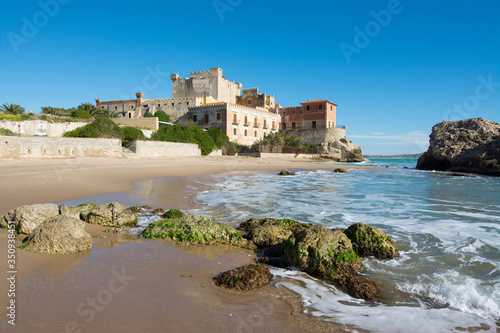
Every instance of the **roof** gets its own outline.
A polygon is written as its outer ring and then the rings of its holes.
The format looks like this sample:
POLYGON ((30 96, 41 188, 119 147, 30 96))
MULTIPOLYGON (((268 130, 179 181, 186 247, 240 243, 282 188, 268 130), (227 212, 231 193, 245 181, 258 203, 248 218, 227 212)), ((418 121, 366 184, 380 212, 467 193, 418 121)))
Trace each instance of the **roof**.
POLYGON ((332 102, 328 100, 316 99, 318 100, 315 100, 299 103, 302 104, 314 103, 325 102, 330 103, 336 106, 337 106, 337 104, 332 102))

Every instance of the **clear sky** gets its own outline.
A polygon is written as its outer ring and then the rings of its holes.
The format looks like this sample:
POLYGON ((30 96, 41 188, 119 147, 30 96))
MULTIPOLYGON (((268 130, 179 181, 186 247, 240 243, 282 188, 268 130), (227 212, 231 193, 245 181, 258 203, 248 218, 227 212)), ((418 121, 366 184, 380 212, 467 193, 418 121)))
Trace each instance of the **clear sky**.
POLYGON ((189 72, 221 66, 227 79, 242 83, 244 88, 259 87, 261 92, 275 95, 276 101, 285 106, 296 106, 307 100, 327 99, 337 103, 337 123, 347 126, 347 137, 362 148, 364 154, 386 154, 419 153, 426 150, 432 125, 442 121, 478 117, 500 122, 500 0, 386 0, 382 1, 210 0, 168 1, 43 0, 39 1, 19 0, 0 2, 0 103, 15 103, 39 113, 42 106, 72 107, 84 102, 133 98, 136 91, 145 92, 145 98, 168 98, 172 95, 169 73, 178 73, 182 77, 189 77, 189 72))

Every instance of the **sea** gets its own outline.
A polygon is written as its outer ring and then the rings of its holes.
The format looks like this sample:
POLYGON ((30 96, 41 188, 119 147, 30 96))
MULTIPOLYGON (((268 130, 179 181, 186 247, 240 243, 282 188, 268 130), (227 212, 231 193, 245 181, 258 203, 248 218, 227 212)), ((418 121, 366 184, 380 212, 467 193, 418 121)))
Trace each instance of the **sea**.
POLYGON ((380 228, 395 241, 400 250, 400 257, 392 260, 364 259, 365 269, 363 275, 379 284, 382 290, 382 301, 369 302, 353 298, 325 282, 293 269, 273 269, 272 273, 279 279, 278 288, 286 288, 299 294, 306 313, 326 320, 344 324, 354 332, 361 329, 376 332, 458 332, 462 331, 499 332, 500 318, 500 178, 476 175, 462 177, 452 176, 443 173, 415 170, 416 159, 369 159, 360 165, 382 167, 378 169, 349 169, 344 174, 322 169, 319 162, 317 171, 297 171, 297 175, 289 177, 278 176, 275 172, 232 176, 217 184, 214 188, 200 193, 196 198, 202 207, 195 212, 210 216, 235 226, 250 218, 289 218, 306 223, 320 224, 330 228, 346 228, 355 223, 361 222, 380 228))

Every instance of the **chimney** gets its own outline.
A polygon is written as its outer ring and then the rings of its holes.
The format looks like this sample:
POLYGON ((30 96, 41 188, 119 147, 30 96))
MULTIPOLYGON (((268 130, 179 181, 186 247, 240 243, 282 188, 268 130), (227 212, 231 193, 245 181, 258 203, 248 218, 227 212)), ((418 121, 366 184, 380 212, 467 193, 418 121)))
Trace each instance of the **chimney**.
POLYGON ((136 111, 138 111, 142 109, 142 99, 144 95, 143 93, 139 92, 137 92, 136 95, 137 98, 136 103, 136 111))
POLYGON ((101 109, 101 99, 97 99, 95 100, 96 102, 96 107, 97 109, 101 109))

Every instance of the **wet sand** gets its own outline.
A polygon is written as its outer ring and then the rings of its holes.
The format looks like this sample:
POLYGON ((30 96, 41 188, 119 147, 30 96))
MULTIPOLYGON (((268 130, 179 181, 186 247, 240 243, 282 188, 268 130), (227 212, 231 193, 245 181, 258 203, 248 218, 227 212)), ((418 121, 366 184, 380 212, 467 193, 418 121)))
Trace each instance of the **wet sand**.
MULTIPOLYGON (((93 247, 91 251, 70 255, 51 255, 30 253, 20 249, 16 249, 16 328, 8 325, 5 307, 1 310, 0 331, 37 332, 203 332, 207 331, 230 332, 290 332, 345 331, 344 326, 326 322, 302 313, 298 297, 284 288, 275 286, 276 281, 268 287, 247 293, 230 291, 215 287, 211 278, 222 271, 253 261, 256 255, 250 251, 232 247, 193 247, 152 240, 141 240, 134 236, 104 233, 105 228, 87 225, 87 229, 93 237, 93 247)), ((217 158, 187 158, 140 160, 89 159, 22 161, 0 161, 0 185, 2 192, 0 203, 0 215, 20 205, 47 202, 69 202, 78 198, 98 195, 103 200, 115 198, 118 192, 133 191, 133 198, 157 198, 152 206, 190 208, 194 205, 191 199, 195 194, 191 188, 192 182, 200 183, 192 176, 289 169, 334 169, 339 165, 320 165, 295 159, 275 160, 221 157, 217 158), (142 180, 142 187, 134 188, 137 179, 150 179, 165 176, 157 187, 142 180)), ((7 304, 7 231, 1 230, 0 236, 0 287, 2 304, 7 304)))

